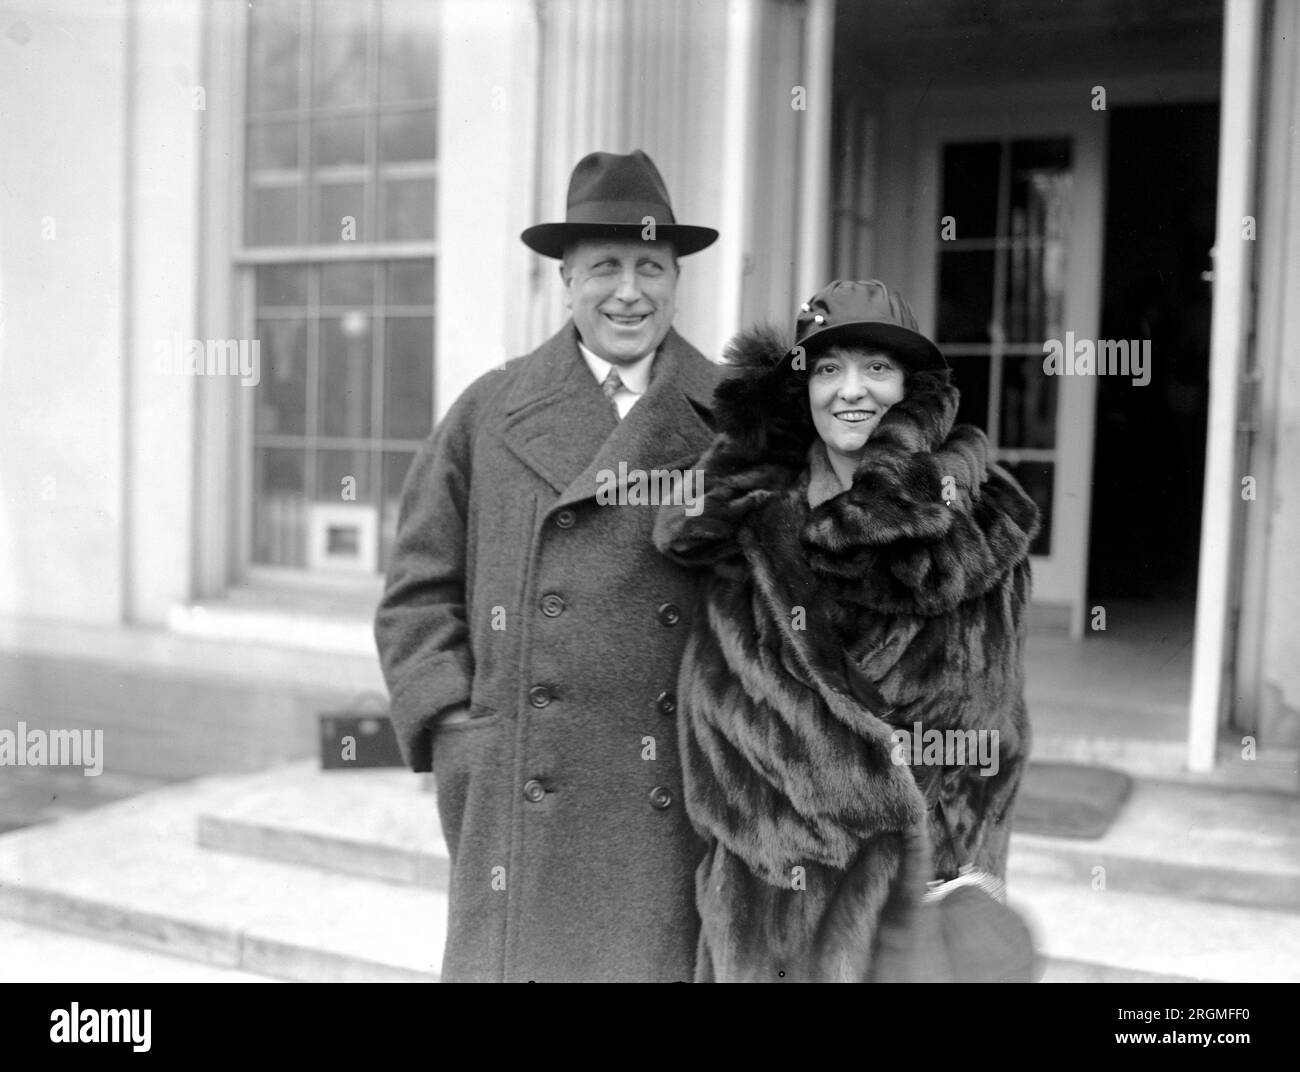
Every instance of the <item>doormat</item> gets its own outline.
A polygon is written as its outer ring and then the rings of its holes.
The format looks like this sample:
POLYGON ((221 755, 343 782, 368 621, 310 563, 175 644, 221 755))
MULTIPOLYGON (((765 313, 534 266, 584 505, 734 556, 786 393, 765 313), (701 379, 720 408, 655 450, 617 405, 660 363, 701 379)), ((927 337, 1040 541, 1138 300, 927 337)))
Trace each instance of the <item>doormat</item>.
POLYGON ((1015 807, 1013 829, 1017 832, 1048 836, 1094 839, 1102 837, 1113 823, 1133 787, 1130 775, 1108 768, 1056 762, 1030 762, 1022 781, 1015 807))

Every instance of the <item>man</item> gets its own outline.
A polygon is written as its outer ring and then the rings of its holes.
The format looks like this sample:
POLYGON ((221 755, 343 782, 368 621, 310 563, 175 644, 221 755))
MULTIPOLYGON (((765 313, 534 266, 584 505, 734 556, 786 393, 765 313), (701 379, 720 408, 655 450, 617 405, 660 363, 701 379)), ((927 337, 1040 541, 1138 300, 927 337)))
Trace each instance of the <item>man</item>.
POLYGON ((450 913, 443 980, 691 980, 697 931, 692 874, 702 852, 684 811, 677 747, 675 682, 693 600, 693 577, 661 557, 650 542, 656 508, 620 492, 639 470, 689 470, 712 439, 708 415, 717 369, 672 330, 679 258, 704 248, 718 237, 713 229, 675 224, 664 182, 648 155, 636 150, 625 156, 597 152, 579 162, 570 181, 566 221, 527 228, 521 239, 539 254, 558 259, 572 319, 538 350, 480 378, 457 400, 417 457, 406 480, 393 563, 376 622, 376 637, 392 699, 392 718, 409 766, 435 773, 440 815, 451 858, 450 913))

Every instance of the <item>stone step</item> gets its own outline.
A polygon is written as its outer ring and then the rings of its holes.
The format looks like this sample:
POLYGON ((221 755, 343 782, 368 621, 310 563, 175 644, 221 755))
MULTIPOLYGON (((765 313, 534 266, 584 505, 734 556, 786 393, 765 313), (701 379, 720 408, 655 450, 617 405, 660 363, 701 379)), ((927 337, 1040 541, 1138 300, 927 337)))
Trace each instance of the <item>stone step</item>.
MULTIPOLYGON (((1300 792, 1300 748, 1274 745, 1259 748, 1248 758, 1243 757, 1241 741, 1224 736, 1217 745, 1214 769, 1208 772, 1192 772, 1187 769, 1187 746, 1184 737, 1146 738, 1124 735, 1045 732, 1035 727, 1033 743, 1034 760, 1099 765, 1119 770, 1133 777, 1176 782, 1202 789, 1228 788, 1295 795, 1300 792)), ((1077 723, 1080 717, 1077 711, 1071 714, 1077 723)), ((1143 713, 1129 714, 1137 719, 1143 713)))
MULTIPOLYGON (((434 980, 445 938, 447 861, 432 795, 420 791, 420 778, 399 770, 320 772, 309 762, 260 773, 172 786, 84 814, 0 836, 0 916, 181 957, 218 969, 299 980, 434 980)), ((1049 964, 1043 981, 1300 980, 1300 913, 1264 906, 1245 894, 1241 904, 1180 896, 1160 875, 1171 863, 1210 874, 1220 890, 1231 880, 1272 874, 1271 900, 1285 894, 1294 860, 1294 802, 1143 783, 1111 832, 1097 841, 1060 844, 1066 839, 1014 838, 1008 878, 1012 899, 1034 923, 1049 964), (1094 889, 1093 866, 1105 866, 1105 890, 1094 889), (1241 867, 1235 875, 1226 870, 1229 849, 1241 867)))
POLYGON ((142 950, 115 942, 8 920, 0 920, 0 983, 149 983, 212 982, 231 983, 284 981, 275 977, 213 966, 170 955, 142 950))
POLYGON ((1045 973, 1039 981, 1045 983, 1193 983, 1201 981, 1187 976, 1165 974, 1144 970, 1128 969, 1106 964, 1062 958, 1047 957, 1045 973))
POLYGON ((1138 780, 1111 828, 1099 839, 1052 837, 1012 832, 1010 864, 1021 875, 1090 886, 1095 879, 1104 879, 1107 890, 1169 895, 1177 898, 1300 913, 1300 798, 1290 795, 1193 786, 1184 783, 1138 780))
POLYGON ((323 771, 310 761, 291 764, 241 780, 241 792, 215 802, 198 814, 198 837, 201 847, 276 861, 309 866, 396 883, 409 883, 446 890, 449 880, 449 862, 433 793, 423 792, 421 777, 402 770, 387 769, 323 771))
MULTIPOLYGON (((1101 839, 1087 840, 1013 833, 1011 859, 1019 874, 1068 882, 1092 882, 1097 866, 1103 867, 1108 888, 1287 911, 1300 911, 1300 800, 1294 796, 1138 780, 1112 828, 1101 839)), ((306 762, 244 779, 242 793, 199 815, 199 839, 205 847, 380 879, 446 889, 449 867, 433 795, 419 791, 418 778, 403 771, 321 771, 306 762)))
POLYGON ((1051 960, 1045 981, 1143 981, 1300 982, 1300 914, 1241 907, 1112 889, 1094 890, 1089 883, 1056 881, 1018 872, 1014 860, 1008 872, 1008 903, 1022 912, 1035 932, 1038 948, 1051 960))
POLYGON ((244 777, 222 777, 166 788, 73 817, 0 836, 0 918, 86 935, 188 959, 219 968, 303 981, 436 981, 445 936, 447 897, 440 890, 408 884, 381 883, 346 874, 203 849, 196 836, 197 816, 244 792, 244 777))

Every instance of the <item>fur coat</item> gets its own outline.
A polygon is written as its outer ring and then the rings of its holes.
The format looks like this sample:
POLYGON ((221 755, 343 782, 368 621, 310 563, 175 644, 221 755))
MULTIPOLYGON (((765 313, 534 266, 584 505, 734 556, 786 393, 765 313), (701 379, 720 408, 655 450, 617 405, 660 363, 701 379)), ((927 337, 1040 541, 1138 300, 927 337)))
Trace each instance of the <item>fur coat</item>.
POLYGON ((991 462, 984 432, 954 422, 959 397, 943 372, 909 374, 905 398, 886 413, 865 449, 849 490, 839 488, 811 422, 805 381, 783 362, 789 344, 775 332, 741 335, 727 356, 734 373, 715 394, 716 440, 702 458, 703 508, 664 507, 656 523, 656 546, 679 564, 708 570, 679 675, 679 732, 688 815, 711 848, 695 876, 701 925, 697 980, 869 980, 882 922, 913 906, 931 877, 952 877, 964 863, 1001 876, 1005 870, 1010 814, 1030 744, 1021 663, 1030 586, 1029 546, 1039 524, 1035 505, 1007 472, 991 462), (912 745, 909 736, 938 730, 997 731, 992 763, 912 745))

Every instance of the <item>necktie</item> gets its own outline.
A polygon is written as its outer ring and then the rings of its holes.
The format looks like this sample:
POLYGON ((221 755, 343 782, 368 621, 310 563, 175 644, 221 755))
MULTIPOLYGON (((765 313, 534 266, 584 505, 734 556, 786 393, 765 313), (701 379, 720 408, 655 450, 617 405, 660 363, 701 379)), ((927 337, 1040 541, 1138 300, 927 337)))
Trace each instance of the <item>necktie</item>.
POLYGON ((602 382, 601 387, 606 399, 613 403, 615 394, 623 385, 622 381, 616 368, 611 368, 609 372, 602 382))

